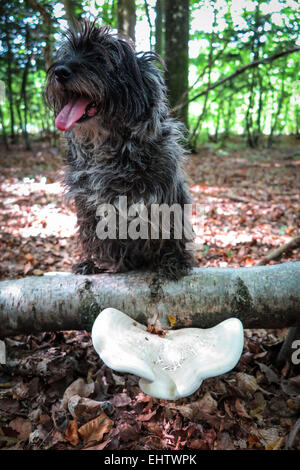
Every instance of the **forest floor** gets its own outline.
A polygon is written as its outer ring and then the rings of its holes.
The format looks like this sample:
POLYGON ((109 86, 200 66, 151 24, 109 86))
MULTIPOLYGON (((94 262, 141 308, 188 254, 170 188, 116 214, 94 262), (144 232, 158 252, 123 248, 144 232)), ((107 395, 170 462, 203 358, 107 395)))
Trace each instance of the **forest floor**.
MULTIPOLYGON (((242 358, 234 370, 220 377, 205 380, 199 390, 191 396, 174 402, 156 399, 141 393, 136 376, 115 373, 102 363, 93 349, 89 332, 66 331, 6 338, 7 364, 0 366, 0 449, 141 449, 145 450, 250 449, 300 449, 300 372, 299 367, 287 362, 279 371, 275 366, 275 359, 287 330, 258 330, 245 330, 245 344, 242 358)), ((300 234, 300 152, 298 143, 290 138, 270 149, 250 149, 235 140, 222 147, 211 144, 204 146, 197 155, 191 155, 186 163, 187 179, 194 200, 198 205, 196 234, 200 249, 196 254, 200 266, 232 267, 256 265, 267 254, 300 234)), ((17 146, 8 151, 0 147, 0 280, 43 274, 50 271, 70 271, 78 255, 76 240, 76 219, 73 207, 65 205, 61 183, 62 163, 58 150, 38 141, 29 152, 17 146)), ((298 246, 269 263, 276 263, 300 259, 298 246)))

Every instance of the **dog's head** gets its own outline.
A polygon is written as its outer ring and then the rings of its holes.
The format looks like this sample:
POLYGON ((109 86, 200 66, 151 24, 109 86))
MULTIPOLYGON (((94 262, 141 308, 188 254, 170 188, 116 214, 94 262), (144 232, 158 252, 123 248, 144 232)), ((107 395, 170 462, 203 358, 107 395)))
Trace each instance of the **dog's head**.
POLYGON ((105 120, 108 125, 125 123, 127 125, 133 124, 146 117, 164 93, 164 83, 157 68, 150 62, 159 58, 154 53, 136 54, 130 40, 112 33, 108 27, 97 27, 94 23, 84 22, 79 24, 76 30, 69 30, 63 43, 58 51, 57 60, 52 64, 47 73, 47 83, 45 93, 46 100, 55 113, 56 117, 55 123, 58 130, 67 131, 78 123, 89 123, 98 116, 105 125, 105 120))

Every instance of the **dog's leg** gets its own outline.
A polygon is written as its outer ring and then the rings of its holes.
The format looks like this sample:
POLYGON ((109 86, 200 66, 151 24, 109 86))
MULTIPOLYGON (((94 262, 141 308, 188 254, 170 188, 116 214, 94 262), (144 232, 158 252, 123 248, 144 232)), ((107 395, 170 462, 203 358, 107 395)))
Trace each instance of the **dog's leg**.
POLYGON ((77 221, 79 228, 79 239, 82 249, 82 256, 81 261, 73 266, 73 271, 77 274, 87 275, 92 274, 98 274, 103 272, 106 270, 101 268, 94 262, 95 256, 98 251, 100 254, 100 241, 96 235, 96 229, 97 221, 93 212, 87 212, 85 209, 85 205, 78 198, 76 202, 77 214, 77 221))
POLYGON ((158 273, 160 277, 172 280, 179 280, 183 276, 188 275, 192 267, 196 266, 196 261, 193 255, 190 251, 186 250, 182 242, 177 240, 168 240, 164 245, 159 257, 155 260, 154 268, 158 273))
MULTIPOLYGON (((196 259, 191 249, 187 249, 188 245, 192 246, 194 239, 194 231, 190 219, 185 215, 184 210, 180 213, 179 217, 174 215, 172 219, 170 230, 170 238, 161 240, 161 247, 159 252, 155 257, 155 268, 160 277, 178 281, 181 277, 189 274, 190 270, 198 264, 196 259), (181 238, 175 238, 175 234, 178 229, 182 229, 181 238)), ((183 210, 185 204, 190 204, 189 194, 184 183, 178 186, 179 199, 178 200, 183 210)))
POLYGON ((97 267, 93 261, 89 259, 86 260, 81 262, 73 266, 73 270, 76 274, 87 275, 94 274, 98 274, 103 272, 106 270, 97 267))

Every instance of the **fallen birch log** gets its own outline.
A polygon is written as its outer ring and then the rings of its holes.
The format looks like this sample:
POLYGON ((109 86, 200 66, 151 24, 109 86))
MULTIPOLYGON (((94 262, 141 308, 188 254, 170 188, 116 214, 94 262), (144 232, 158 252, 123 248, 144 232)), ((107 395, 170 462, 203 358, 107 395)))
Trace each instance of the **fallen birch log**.
POLYGON ((267 266, 258 266, 246 268, 195 268, 190 275, 183 278, 178 282, 168 281, 162 282, 155 273, 144 272, 123 274, 103 274, 88 276, 56 273, 39 277, 28 277, 16 280, 0 281, 0 337, 45 331, 68 330, 90 330, 94 320, 100 311, 108 307, 119 309, 141 323, 155 323, 156 327, 170 328, 195 327, 204 328, 211 327, 230 317, 238 317, 246 328, 279 328, 292 326, 300 322, 300 261, 267 266))

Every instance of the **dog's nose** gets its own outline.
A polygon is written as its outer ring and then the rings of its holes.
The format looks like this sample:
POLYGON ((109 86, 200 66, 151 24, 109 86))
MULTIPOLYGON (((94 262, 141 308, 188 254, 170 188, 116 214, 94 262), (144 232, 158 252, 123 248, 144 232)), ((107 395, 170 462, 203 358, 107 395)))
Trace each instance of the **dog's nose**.
POLYGON ((60 82, 64 82, 70 79, 72 72, 70 68, 65 65, 60 65, 55 68, 55 75, 56 79, 60 82))

